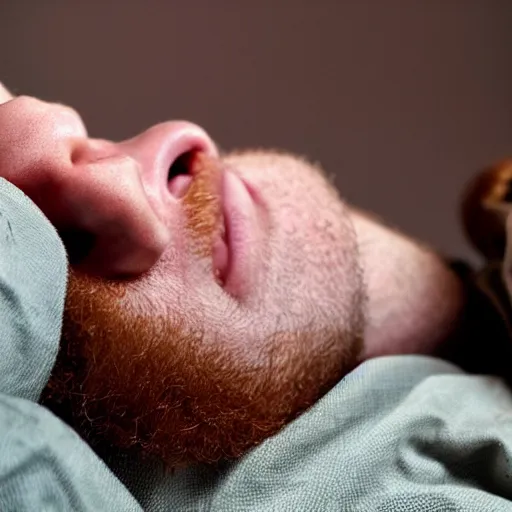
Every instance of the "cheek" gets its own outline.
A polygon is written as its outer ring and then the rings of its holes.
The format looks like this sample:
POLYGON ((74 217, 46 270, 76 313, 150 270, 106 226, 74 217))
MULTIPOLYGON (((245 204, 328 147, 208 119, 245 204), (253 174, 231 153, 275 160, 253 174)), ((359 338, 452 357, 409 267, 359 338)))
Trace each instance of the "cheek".
POLYGON ((308 193, 301 187, 297 187, 287 195, 283 195, 279 201, 275 204, 273 213, 274 223, 273 238, 283 251, 289 252, 289 257, 295 260, 303 258, 309 263, 315 265, 323 264, 328 265, 335 265, 352 252, 356 252, 355 233, 353 229, 345 207, 339 201, 332 198, 332 194, 326 193, 322 194, 323 186, 318 190, 311 186, 308 193))
POLYGON ((272 245, 271 262, 269 268, 266 300, 271 303, 287 318, 293 317, 298 325, 312 321, 312 315, 343 319, 347 310, 352 308, 352 301, 362 288, 361 275, 356 236, 345 208, 338 202, 333 202, 329 194, 308 197, 301 193, 293 196, 298 200, 294 203, 283 201, 276 211, 272 245))

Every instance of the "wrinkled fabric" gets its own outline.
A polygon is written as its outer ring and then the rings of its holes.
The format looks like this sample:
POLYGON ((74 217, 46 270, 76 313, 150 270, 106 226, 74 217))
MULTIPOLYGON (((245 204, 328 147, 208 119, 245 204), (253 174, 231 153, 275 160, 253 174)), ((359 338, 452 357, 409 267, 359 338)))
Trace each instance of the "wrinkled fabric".
POLYGON ((74 432, 48 411, 36 403, 49 378, 58 350, 66 285, 67 265, 65 250, 54 228, 35 205, 19 190, 5 180, 0 178, 0 512, 79 511, 123 511, 140 510, 139 505, 108 468, 74 432))
POLYGON ((140 501, 145 510, 261 511, 374 511, 385 512, 512 511, 512 395, 499 379, 466 375, 452 365, 428 357, 402 356, 375 359, 364 364, 350 374, 308 412, 239 461, 217 472, 200 469, 185 470, 171 477, 154 467, 142 467, 132 461, 123 461, 115 470, 140 501))
POLYGON ((28 198, 4 180, 0 179, 0 511, 137 511, 317 511, 406 512, 512 511, 512 394, 499 378, 468 375, 453 365, 425 356, 398 356, 378 358, 360 365, 303 415, 240 460, 214 468, 199 467, 168 473, 158 463, 142 462, 113 452, 102 461, 73 430, 36 402, 49 377, 58 349, 66 285, 67 263, 64 248, 54 228, 28 198))

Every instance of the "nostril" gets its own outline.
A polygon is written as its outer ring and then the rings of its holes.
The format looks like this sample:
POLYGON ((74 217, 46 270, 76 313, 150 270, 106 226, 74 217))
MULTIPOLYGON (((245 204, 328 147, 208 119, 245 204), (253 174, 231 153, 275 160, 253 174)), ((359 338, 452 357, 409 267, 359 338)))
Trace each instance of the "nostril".
POLYGON ((174 161, 169 169, 168 178, 169 182, 174 178, 180 175, 186 175, 189 173, 190 163, 192 157, 193 151, 187 151, 181 155, 174 161))
POLYGON ((179 199, 185 195, 192 181, 192 177, 190 173, 192 159, 196 151, 192 150, 186 152, 181 155, 174 161, 169 169, 168 176, 168 184, 169 190, 173 196, 179 199))

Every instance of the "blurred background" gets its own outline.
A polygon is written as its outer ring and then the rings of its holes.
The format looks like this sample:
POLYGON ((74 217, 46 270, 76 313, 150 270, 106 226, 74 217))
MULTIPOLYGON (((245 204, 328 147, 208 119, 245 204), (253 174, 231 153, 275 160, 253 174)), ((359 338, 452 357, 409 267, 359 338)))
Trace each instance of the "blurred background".
POLYGON ((504 0, 108 0, 81 2, 66 0, 4 0, 0 4, 0 77, 13 91, 71 104, 82 114, 92 136, 118 139, 128 137, 159 121, 180 118, 192 120, 206 128, 223 149, 260 146, 284 149, 306 155, 336 176, 335 182, 345 198, 384 217, 388 222, 432 244, 445 253, 475 259, 460 230, 457 207, 461 189, 472 174, 489 163, 512 154, 512 2, 504 0))

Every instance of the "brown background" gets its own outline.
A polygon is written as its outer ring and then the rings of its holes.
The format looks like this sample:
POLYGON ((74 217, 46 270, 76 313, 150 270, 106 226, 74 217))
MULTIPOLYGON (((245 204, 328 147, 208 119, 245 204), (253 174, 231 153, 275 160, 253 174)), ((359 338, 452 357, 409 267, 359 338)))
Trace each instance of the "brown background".
POLYGON ((455 204, 464 181, 481 166, 512 153, 512 2, 505 0, 339 0, 109 0, 81 2, 69 0, 0 0, 0 78, 17 92, 70 103, 82 113, 92 135, 117 139, 129 136, 160 120, 185 117, 204 126, 225 150, 241 146, 271 146, 298 152, 322 163, 333 174, 344 196, 361 206, 372 209, 400 227, 452 254, 473 256, 461 237, 455 204))

